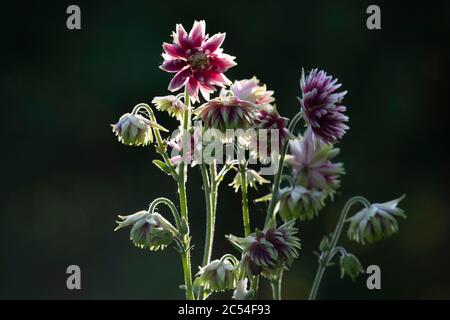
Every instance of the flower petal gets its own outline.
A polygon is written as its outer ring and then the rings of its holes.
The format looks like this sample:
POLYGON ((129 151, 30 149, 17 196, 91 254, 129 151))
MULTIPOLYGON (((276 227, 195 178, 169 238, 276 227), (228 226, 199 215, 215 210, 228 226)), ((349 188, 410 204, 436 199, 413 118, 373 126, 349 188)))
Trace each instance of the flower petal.
POLYGON ((175 45, 167 43, 163 43, 163 49, 168 56, 174 59, 185 58, 186 58, 186 56, 182 49, 175 45))
POLYGON ((226 71, 230 68, 237 65, 237 63, 233 61, 235 57, 225 54, 222 54, 218 55, 212 55, 208 58, 210 58, 211 69, 212 71, 221 73, 226 71))
POLYGON ((189 35, 190 42, 191 42, 193 47, 200 47, 202 44, 205 38, 205 31, 206 27, 204 19, 200 21, 195 21, 189 35))
POLYGON ((178 59, 174 59, 172 60, 168 60, 164 61, 160 68, 161 69, 165 71, 173 73, 181 71, 187 64, 188 63, 184 60, 178 59))
POLYGON ((213 53, 220 47, 224 40, 226 35, 225 33, 219 33, 210 38, 206 41, 203 47, 205 54, 208 54, 213 53))
POLYGON ((190 70, 188 69, 184 69, 176 74, 172 79, 169 85, 168 89, 173 92, 178 90, 185 85, 188 80, 188 78, 190 74, 190 70))

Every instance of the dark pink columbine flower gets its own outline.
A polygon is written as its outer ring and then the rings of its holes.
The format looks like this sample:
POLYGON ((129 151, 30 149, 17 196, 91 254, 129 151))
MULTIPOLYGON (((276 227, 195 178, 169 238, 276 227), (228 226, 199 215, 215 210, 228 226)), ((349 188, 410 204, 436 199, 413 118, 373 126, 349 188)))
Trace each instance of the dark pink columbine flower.
POLYGON ((337 79, 334 79, 326 73, 317 69, 313 69, 306 77, 303 70, 300 83, 302 92, 302 97, 300 100, 302 111, 305 119, 311 127, 315 135, 327 143, 334 143, 343 136, 349 127, 345 124, 349 118, 344 114, 346 107, 341 104, 342 100, 347 92, 334 92, 342 85, 337 83, 337 79))
POLYGON ((252 125, 255 114, 256 106, 250 102, 241 100, 239 98, 232 96, 221 96, 207 102, 195 110, 196 118, 202 120, 204 125, 205 129, 216 129, 220 131, 225 134, 227 129, 249 129, 252 125))
POLYGON ((311 128, 308 128, 302 138, 296 139, 290 142, 290 154, 286 156, 286 163, 291 169, 293 174, 296 178, 296 183, 308 189, 314 189, 320 191, 334 192, 340 185, 339 176, 345 173, 342 163, 332 163, 331 160, 338 155, 339 149, 327 143, 325 143, 313 136, 311 128))
POLYGON ((252 139, 250 147, 252 155, 258 155, 261 161, 265 161, 266 157, 270 157, 275 146, 272 146, 272 130, 278 130, 278 139, 276 139, 278 152, 281 152, 282 147, 289 135, 289 131, 287 127, 288 118, 283 117, 277 112, 276 108, 268 105, 264 108, 258 109, 254 121, 254 127, 257 132, 257 139, 252 139), (265 150, 266 154, 264 158, 260 150, 265 150), (264 131, 259 130, 266 130, 264 135, 264 131))
POLYGON ((265 231, 265 239, 273 245, 283 263, 290 265, 299 255, 298 251, 301 249, 301 244, 299 238, 295 235, 298 233, 298 229, 294 227, 295 221, 292 220, 288 222, 277 228, 272 227, 265 231))
POLYGON ((209 38, 205 33, 205 21, 195 21, 191 30, 188 34, 180 23, 176 25, 176 32, 172 33, 173 40, 172 44, 164 43, 163 46, 164 51, 163 55, 164 61, 160 68, 165 71, 176 74, 172 79, 169 85, 169 90, 173 92, 178 90, 185 85, 192 101, 198 101, 198 92, 200 91, 205 99, 209 101, 209 94, 215 91, 215 86, 224 87, 225 84, 231 84, 231 82, 223 73, 237 64, 233 61, 235 57, 222 53, 221 45, 225 37, 225 33, 219 33, 209 38))
POLYGON ((263 231, 256 230, 256 232, 244 238, 237 237, 230 235, 226 238, 237 247, 241 249, 243 254, 241 264, 248 276, 255 276, 261 273, 269 275, 280 268, 290 264, 293 260, 298 257, 298 251, 301 247, 300 242, 296 235, 298 231, 294 226, 295 221, 290 221, 277 228, 271 227, 263 231))

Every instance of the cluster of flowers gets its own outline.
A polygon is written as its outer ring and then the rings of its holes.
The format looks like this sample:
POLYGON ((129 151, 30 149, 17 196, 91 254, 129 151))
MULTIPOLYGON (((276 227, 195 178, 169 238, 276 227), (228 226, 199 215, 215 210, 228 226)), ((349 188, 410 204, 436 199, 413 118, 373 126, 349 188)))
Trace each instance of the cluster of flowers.
MULTIPOLYGON (((202 149, 194 143, 195 137, 203 134, 204 130, 213 129, 222 133, 221 139, 224 143, 237 144, 242 141, 228 141, 225 135, 227 130, 266 129, 269 133, 246 142, 246 148, 263 163, 268 158, 259 156, 258 150, 265 148, 268 152, 263 154, 274 156, 274 151, 290 149, 284 161, 290 173, 281 177, 282 183, 288 182, 283 188, 273 184, 274 195, 262 198, 276 202, 274 211, 285 223, 276 227, 276 218, 268 220, 262 231, 258 230, 244 237, 230 235, 226 237, 241 253, 240 260, 229 254, 201 266, 194 284, 209 292, 235 289, 233 298, 242 299, 252 297, 255 293, 247 289, 247 282, 259 276, 270 278, 289 267, 298 256, 301 247, 294 221, 309 220, 317 216, 328 198, 332 199, 340 184, 340 176, 345 173, 343 164, 332 162, 340 150, 332 146, 341 139, 349 128, 347 124, 346 107, 342 104, 347 91, 337 91, 342 84, 322 70, 314 69, 306 74, 302 72, 300 83, 299 113, 305 121, 305 132, 294 137, 294 125, 288 128, 288 119, 280 115, 275 105, 274 91, 269 90, 256 77, 232 82, 223 74, 230 68, 236 65, 235 57, 225 54, 221 48, 226 35, 221 33, 209 37, 205 32, 205 21, 196 21, 189 33, 179 24, 172 35, 173 43, 163 43, 163 63, 159 68, 174 74, 168 88, 172 93, 184 88, 186 93, 156 97, 152 101, 157 110, 165 112, 180 120, 180 129, 192 112, 201 125, 188 140, 186 149, 182 146, 187 142, 182 133, 171 139, 162 139, 159 131, 169 131, 158 124, 150 108, 137 107, 130 113, 124 114, 112 128, 121 143, 141 147, 151 144, 156 135, 158 153, 165 154, 167 146, 184 154, 183 156, 171 157, 168 162, 155 163, 166 173, 173 174, 181 164, 196 153, 202 153, 202 149), (200 102, 200 93, 206 102, 195 108, 190 104, 200 102), (217 86, 221 88, 219 96, 211 98, 217 86), (270 136, 275 132, 277 136, 275 140, 270 136)), ((132 215, 122 217, 117 229, 132 225, 130 237, 136 246, 153 250, 162 249, 175 240, 179 243, 189 228, 178 221, 176 227, 156 212, 142 211, 132 215)), ((361 243, 372 242, 391 235, 399 229, 395 217, 405 216, 397 206, 401 198, 384 204, 370 204, 349 219, 348 238, 361 243)), ((341 259, 341 271, 353 278, 362 270, 357 257, 343 252, 341 259)), ((245 165, 245 184, 251 187, 271 182, 245 165)), ((243 177, 239 171, 230 185, 237 191, 242 187, 243 177)), ((323 253, 330 249, 326 240, 321 246, 323 253)), ((276 161, 281 157, 275 152, 276 161)), ((233 169, 235 164, 228 163, 233 169)))

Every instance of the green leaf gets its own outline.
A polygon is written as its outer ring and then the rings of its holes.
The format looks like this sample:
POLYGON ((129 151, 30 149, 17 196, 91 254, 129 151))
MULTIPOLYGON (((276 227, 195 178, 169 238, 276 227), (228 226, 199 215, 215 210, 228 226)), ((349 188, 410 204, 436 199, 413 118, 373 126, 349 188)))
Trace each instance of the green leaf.
POLYGON ((264 202, 270 201, 272 197, 272 194, 268 194, 255 200, 254 201, 255 203, 264 202))
POLYGON ((171 174, 171 172, 170 168, 167 164, 162 161, 158 160, 154 160, 151 162, 160 169, 160 170, 169 175, 171 174))

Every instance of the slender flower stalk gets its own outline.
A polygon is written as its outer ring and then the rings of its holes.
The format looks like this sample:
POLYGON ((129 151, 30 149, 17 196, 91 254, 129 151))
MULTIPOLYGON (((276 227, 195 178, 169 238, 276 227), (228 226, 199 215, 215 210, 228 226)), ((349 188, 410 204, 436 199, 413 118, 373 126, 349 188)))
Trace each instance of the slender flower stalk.
POLYGON ((250 235, 251 231, 249 212, 248 201, 248 193, 247 189, 248 185, 247 180, 247 165, 245 164, 239 164, 239 169, 241 177, 241 182, 242 204, 243 220, 245 235, 246 237, 250 235))
MULTIPOLYGON (((204 252, 203 256, 202 265, 205 266, 209 264, 211 259, 212 250, 214 234, 214 218, 213 213, 212 202, 211 185, 210 178, 207 171, 206 164, 202 162, 200 165, 200 168, 202 176, 204 193, 205 198, 206 210, 206 222, 205 239, 204 252)), ((199 292, 198 299, 204 299, 204 289, 202 286, 199 292)))
POLYGON ((370 204, 365 198, 358 196, 352 198, 347 202, 342 211, 338 222, 332 236, 329 246, 326 251, 321 253, 319 260, 319 267, 314 280, 309 296, 308 300, 315 300, 317 295, 318 290, 326 268, 329 266, 332 259, 337 252, 335 249, 338 241, 342 232, 343 227, 347 216, 350 209, 354 204, 359 203, 363 204, 366 208, 370 207, 370 204))
MULTIPOLYGON (((182 260, 185 282, 186 296, 188 300, 193 300, 195 299, 193 291, 192 281, 192 277, 190 253, 190 238, 189 233, 183 236, 184 249, 182 253, 182 260)), ((187 168, 183 160, 179 166, 179 170, 177 179, 181 216, 187 225, 189 225, 188 212, 187 200, 186 191, 186 174, 187 168)), ((189 94, 186 88, 185 90, 185 102, 186 108, 184 113, 183 122, 183 131, 186 132, 190 129, 191 121, 190 103, 189 94)), ((183 140, 185 139, 185 135, 183 133, 183 140)), ((183 146, 187 144, 183 141, 183 146)))

